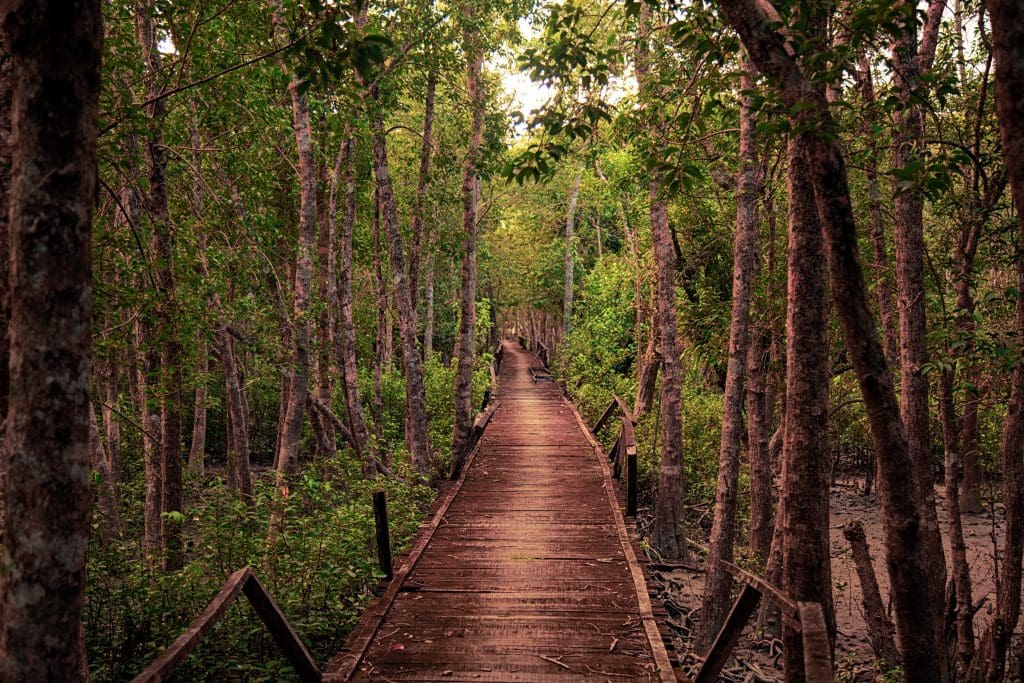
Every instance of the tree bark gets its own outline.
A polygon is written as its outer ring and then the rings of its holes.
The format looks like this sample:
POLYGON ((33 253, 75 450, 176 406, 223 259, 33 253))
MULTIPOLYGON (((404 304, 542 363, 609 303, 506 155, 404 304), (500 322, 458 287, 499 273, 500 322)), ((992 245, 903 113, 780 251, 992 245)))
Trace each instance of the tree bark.
POLYGON ((403 242, 399 227, 396 201, 394 196, 387 153, 383 117, 379 107, 379 93, 374 85, 372 95, 375 110, 371 113, 371 129, 374 153, 374 168, 382 213, 384 232, 387 238, 392 270, 394 296, 397 304, 403 363, 405 370, 409 416, 407 422, 406 445, 410 454, 412 463, 416 470, 425 476, 429 474, 432 464, 427 434, 427 422, 422 361, 417 346, 415 317, 407 281, 403 242))
MULTIPOLYGON (((151 127, 146 142, 146 149, 149 165, 149 189, 144 204, 153 226, 150 249, 156 263, 155 273, 156 285, 155 337, 159 339, 158 386, 160 401, 160 432, 159 457, 162 482, 160 488, 160 534, 165 571, 180 569, 185 561, 180 519, 183 507, 181 418, 182 351, 176 317, 176 290, 173 266, 175 236, 170 222, 166 178, 166 159, 163 128, 167 105, 163 99, 156 99, 149 104, 146 111, 151 127)), ((152 0, 139 0, 136 10, 136 25, 151 98, 160 94, 163 86, 160 80, 161 64, 153 15, 155 11, 152 0)))
POLYGON ((8 465, 0 596, 0 679, 8 681, 85 680, 87 675, 84 641, 80 636, 90 518, 89 435, 92 279, 91 220, 96 188, 96 144, 103 28, 99 1, 66 2, 15 0, 0 8, 0 30, 5 34, 11 57, 11 168, 8 221, 10 242, 10 395, 6 426, 8 465))
MULTIPOLYGON (((927 361, 924 262, 923 191, 916 184, 896 194, 894 209, 894 239, 896 250, 896 277, 899 323, 901 390, 901 414, 907 433, 910 456, 917 484, 915 501, 919 509, 924 542, 929 546, 927 556, 931 560, 926 568, 932 575, 929 586, 933 606, 944 604, 946 568, 936 510, 928 401, 929 381, 923 369, 927 361)), ((921 97, 922 79, 930 69, 934 56, 938 27, 946 0, 929 0, 927 17, 919 48, 916 24, 917 0, 907 0, 906 7, 910 18, 898 33, 893 50, 893 73, 903 109, 893 130, 893 162, 896 169, 906 168, 920 162, 924 143, 924 122, 921 107, 916 103, 921 97)), ((938 643, 944 643, 943 612, 935 610, 935 638, 938 643)))
POLYGON ((193 475, 202 477, 204 473, 204 464, 207 428, 207 390, 206 385, 209 368, 209 361, 205 341, 199 347, 196 371, 197 383, 195 391, 193 429, 192 438, 188 461, 188 468, 193 475))
MULTIPOLYGON (((682 370, 676 342, 677 333, 675 285, 676 257, 669 224, 666 200, 661 197, 661 180, 656 169, 649 181, 649 211, 656 270, 657 311, 655 323, 658 327, 662 365, 661 400, 662 447, 657 496, 655 505, 652 545, 665 560, 683 560, 688 556, 683 519, 684 482, 681 413, 681 398, 682 370)), ((652 87, 651 60, 649 44, 652 19, 650 6, 645 4, 641 10, 636 51, 636 71, 642 97, 653 97, 657 94, 649 91, 652 87)))
POLYGON ((943 680, 941 649, 934 632, 936 606, 931 601, 932 567, 942 559, 930 556, 930 548, 923 536, 916 487, 905 429, 900 414, 890 373, 867 302, 859 255, 845 162, 834 136, 835 127, 825 99, 800 69, 798 61, 788 53, 785 38, 773 28, 763 8, 770 5, 752 0, 718 0, 727 21, 736 29, 756 66, 781 92, 784 105, 800 110, 794 116, 797 127, 816 131, 802 135, 807 139, 803 154, 810 168, 816 202, 827 245, 832 295, 865 403, 878 455, 880 492, 886 536, 887 560, 896 611, 896 623, 905 673, 909 683, 943 680))
POLYGON ((884 670, 895 668, 900 660, 893 636, 894 628, 887 614, 878 585, 863 525, 859 520, 854 520, 844 527, 843 533, 850 545, 852 556, 861 587, 863 609, 871 647, 884 670))
MULTIPOLYGON (((12 165, 11 132, 12 124, 11 113, 13 87, 12 78, 12 57, 5 32, 0 28, 0 419, 5 418, 8 412, 10 343, 9 336, 10 311, 9 254, 9 232, 10 194, 12 165)), ((7 476, 7 443, 5 434, 0 433, 0 509, 4 506, 7 476)))
MULTIPOLYGON (((328 194, 319 223, 318 238, 318 295, 320 307, 317 323, 316 394, 318 400, 328 406, 333 405, 333 377, 339 373, 332 359, 337 357, 334 351, 336 344, 337 256, 337 177, 340 171, 341 158, 339 154, 329 177, 325 179, 328 194)), ((319 457, 327 459, 337 456, 337 436, 333 425, 328 421, 322 421, 323 442, 318 444, 319 457)))
MULTIPOLYGON (((1003 674, 1007 646, 1019 620, 1021 603, 1021 565, 1024 554, 1024 364, 1018 356, 1012 375, 1010 397, 1002 435, 1001 458, 1006 519, 1004 530, 1004 555, 997 597, 997 611, 993 627, 992 649, 986 673, 988 681, 997 681, 1003 674)), ((1018 222, 1016 249, 1017 292, 1024 292, 1024 260, 1020 253, 1024 246, 1024 6, 1014 0, 986 0, 991 17, 993 53, 996 65, 996 109, 1000 125, 1000 136, 1018 222)), ((1024 296, 1019 295, 1016 304, 1014 329, 1018 350, 1024 343, 1024 296)))
POLYGON ((427 73, 426 91, 424 103, 424 116, 420 162, 411 226, 412 238, 410 250, 409 275, 409 289, 415 311, 419 298, 419 284, 421 265, 421 259, 424 237, 424 215, 426 210, 430 177, 430 167, 433 149, 433 127, 435 111, 435 98, 438 75, 437 68, 433 67, 427 73))
POLYGON ((757 149, 751 95, 753 80, 747 72, 741 78, 741 97, 737 191, 736 229, 733 254, 732 304, 722 423, 715 506, 710 536, 705 586, 697 638, 698 647, 703 651, 708 648, 717 634, 730 606, 732 580, 719 561, 733 562, 736 533, 736 515, 740 452, 745 434, 743 416, 745 376, 749 339, 751 291, 759 266, 759 217, 757 208, 759 193, 757 149))
MULTIPOLYGON (((463 253, 461 274, 460 311, 457 351, 457 371, 455 385, 455 409, 450 476, 453 480, 459 476, 466 456, 466 447, 473 424, 472 385, 475 352, 476 294, 476 245, 479 171, 484 133, 484 97, 481 72, 483 59, 479 36, 475 29, 465 28, 463 37, 467 62, 467 86, 472 114, 471 133, 463 166, 462 195, 463 217, 463 253)), ((464 3, 462 9, 464 20, 468 23, 475 21, 473 3, 464 3)))
POLYGON ((90 403, 89 410, 90 429, 89 438, 89 447, 92 470, 99 476, 99 490, 98 494, 101 511, 106 521, 105 526, 101 528, 101 535, 105 543, 121 534, 121 525, 116 488, 112 473, 111 463, 103 443, 94 407, 90 403))
MULTIPOLYGON (((827 435, 829 368, 827 327, 828 311, 825 249, 811 184, 811 172, 804 155, 805 139, 799 136, 789 142, 787 153, 789 169, 789 237, 787 313, 786 418, 782 450, 784 476, 781 488, 780 514, 782 518, 782 589, 795 601, 821 602, 833 638, 834 620, 829 543, 829 499, 831 467, 827 435)), ((790 681, 803 681, 803 643, 799 633, 787 627, 783 629, 786 679, 790 681)))
MULTIPOLYGON (((298 162, 300 189, 299 222, 292 297, 292 319, 293 331, 287 404, 277 459, 276 487, 280 497, 286 487, 287 477, 296 468, 308 391, 312 326, 309 313, 312 275, 312 265, 317 212, 316 207, 316 168, 314 162, 308 101, 300 79, 293 71, 288 87, 291 99, 293 125, 298 162)), ((286 30, 276 8, 273 17, 275 32, 286 30)))
MULTIPOLYGON (((339 333, 336 337, 335 351, 341 371, 348 419, 353 439, 352 444, 362 462, 364 475, 371 476, 378 471, 375 450, 371 442, 363 411, 359 388, 356 352, 356 339, 353 315, 352 288, 353 232, 356 218, 357 196, 355 169, 355 138, 347 137, 339 153, 344 171, 344 213, 342 225, 337 295, 338 299, 339 333)), ((333 220, 336 209, 329 210, 333 220)), ((336 197, 337 191, 333 187, 332 196, 336 197)), ((336 172, 334 183, 338 180, 336 172)))
POLYGON ((580 169, 575 176, 568 200, 565 237, 564 282, 563 317, 563 336, 567 336, 571 328, 571 319, 573 307, 574 281, 574 259, 573 244, 577 207, 583 171, 580 169))
POLYGON ((746 398, 747 412, 748 456, 750 471, 750 519, 749 546, 757 562, 762 565, 767 562, 771 544, 773 521, 773 504, 776 497, 773 485, 772 462, 769 445, 770 436, 769 407, 766 384, 767 362, 770 340, 768 333, 755 324, 751 332, 751 339, 747 359, 747 389, 746 398))

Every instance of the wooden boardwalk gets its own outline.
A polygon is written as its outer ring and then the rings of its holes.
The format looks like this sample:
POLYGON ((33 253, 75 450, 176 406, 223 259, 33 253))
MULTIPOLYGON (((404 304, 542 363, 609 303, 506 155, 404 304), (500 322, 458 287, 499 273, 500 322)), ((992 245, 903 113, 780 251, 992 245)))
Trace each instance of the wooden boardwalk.
POLYGON ((534 380, 529 370, 534 357, 512 343, 505 341, 497 407, 461 478, 443 494, 434 516, 425 524, 384 595, 369 608, 326 673, 325 680, 413 680, 420 681, 675 680, 652 613, 643 573, 628 537, 607 464, 579 416, 554 383, 534 380))

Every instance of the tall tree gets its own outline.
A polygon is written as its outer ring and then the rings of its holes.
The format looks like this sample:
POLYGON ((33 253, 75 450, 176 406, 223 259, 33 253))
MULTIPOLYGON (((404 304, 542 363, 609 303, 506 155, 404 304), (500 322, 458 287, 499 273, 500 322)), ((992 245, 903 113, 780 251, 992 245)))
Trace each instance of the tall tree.
POLYGON ((766 10, 774 11, 766 0, 718 0, 727 21, 738 32, 756 67, 778 88, 785 106, 793 108, 793 123, 802 130, 806 145, 801 152, 809 165, 815 199, 827 247, 832 294, 869 417, 879 463, 879 480, 887 549, 887 560, 896 611, 896 624, 907 681, 942 681, 944 672, 934 629, 934 609, 930 588, 935 560, 922 532, 915 477, 906 435, 885 357, 866 298, 845 162, 836 138, 830 133, 836 129, 826 100, 802 70, 799 57, 789 53, 786 39, 776 27, 779 18, 766 16, 766 10))
POLYGON ((472 122, 469 142, 463 166, 462 197, 463 215, 463 251, 459 305, 460 310, 457 353, 457 371, 455 387, 455 414, 452 447, 452 462, 450 474, 454 480, 461 471, 473 422, 472 385, 475 345, 476 310, 475 306, 477 273, 476 248, 479 177, 484 128, 484 97, 481 71, 483 60, 479 31, 474 22, 480 21, 472 2, 464 2, 461 9, 465 25, 463 39, 466 54, 467 88, 470 100, 472 122))
POLYGON ((9 198, 11 315, 10 328, 10 396, 6 424, 8 471, 0 595, 0 678, 13 681, 85 680, 87 673, 81 628, 90 510, 89 453, 89 403, 92 287, 91 220, 96 188, 96 141, 103 31, 101 4, 96 0, 61 2, 54 0, 19 0, 0 7, 0 26, 11 54, 11 181, 9 198))
POLYGON ((753 81, 746 72, 741 80, 741 97, 739 143, 739 167, 736 195, 736 227, 733 254, 732 305, 719 458, 715 507, 709 545, 707 571, 698 637, 699 646, 703 649, 710 645, 729 607, 731 579, 719 560, 732 561, 734 554, 740 452, 744 435, 743 410, 745 395, 745 377, 749 340, 751 289, 758 267, 759 214, 757 209, 759 198, 758 165, 752 97, 753 81))
MULTIPOLYGON (((1017 217, 1016 251, 1015 258, 1017 296, 1013 331, 1018 352, 1024 342, 1024 227, 1024 6, 1013 0, 987 0, 992 26, 992 48, 996 66, 996 109, 1000 125, 1000 137, 1017 217)), ((1021 607, 1022 559, 1024 555, 1024 362, 1018 355, 1015 360, 1000 452, 1003 475, 1003 491, 1006 516, 1004 531, 1004 557, 998 584, 996 613, 989 638, 991 643, 986 669, 986 680, 993 683, 1002 679, 1008 645, 1019 621, 1021 607)))
MULTIPOLYGON (((662 371, 661 398, 662 445, 652 544, 665 559, 684 559, 687 555, 687 545, 683 525, 683 511, 682 504, 684 488, 681 411, 682 368, 677 347, 677 333, 675 285, 676 257, 668 215, 667 201, 663 194, 663 179, 655 168, 651 173, 648 190, 650 219, 656 271, 657 310, 655 323, 658 327, 662 371)), ((649 42, 652 28, 652 10, 644 3, 639 20, 636 47, 636 71, 642 98, 657 99, 649 42)), ((651 124, 652 137, 657 136, 657 126, 651 124)))
POLYGON ((149 103, 146 110, 150 127, 145 144, 149 167, 149 187, 144 206, 152 224, 151 251, 156 262, 156 282, 155 339, 149 342, 159 344, 159 351, 148 351, 147 371, 157 370, 157 387, 160 403, 159 423, 160 503, 160 534, 165 570, 179 569, 185 560, 181 528, 181 512, 183 507, 181 421, 182 350, 177 324, 175 276, 173 266, 175 237, 169 214, 166 177, 167 165, 163 126, 166 113, 162 68, 152 0, 139 0, 136 9, 136 25, 146 74, 149 80, 149 103))

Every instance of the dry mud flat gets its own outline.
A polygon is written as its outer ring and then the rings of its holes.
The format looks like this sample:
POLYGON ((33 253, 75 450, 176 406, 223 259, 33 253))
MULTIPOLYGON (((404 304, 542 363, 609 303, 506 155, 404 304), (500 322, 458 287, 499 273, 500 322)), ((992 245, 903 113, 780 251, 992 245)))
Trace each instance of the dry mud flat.
MULTIPOLYGON (((866 496, 861 493, 860 483, 855 486, 843 484, 833 487, 831 497, 831 522, 832 576, 837 625, 836 659, 837 681, 875 681, 881 678, 868 641, 861 601, 861 589, 848 544, 842 534, 845 525, 857 519, 863 523, 883 599, 889 600, 889 582, 884 561, 884 533, 878 499, 874 494, 866 496)), ((980 634, 991 620, 994 604, 995 544, 998 540, 1000 558, 1002 550, 1002 505, 997 503, 994 516, 988 512, 963 515, 964 536, 973 583, 974 604, 984 601, 975 618, 976 632, 980 634)), ((727 680, 752 682, 760 680, 782 680, 780 643, 753 633, 754 628, 748 627, 734 654, 734 660, 723 677, 727 680)), ((670 617, 677 628, 672 630, 683 635, 677 639, 677 652, 689 652, 690 644, 685 637, 690 613, 699 608, 703 589, 704 573, 683 570, 663 574, 666 581, 668 601, 679 607, 683 614, 673 617, 670 604, 670 617)), ((937 489, 940 521, 945 536, 947 521, 942 493, 937 489)))

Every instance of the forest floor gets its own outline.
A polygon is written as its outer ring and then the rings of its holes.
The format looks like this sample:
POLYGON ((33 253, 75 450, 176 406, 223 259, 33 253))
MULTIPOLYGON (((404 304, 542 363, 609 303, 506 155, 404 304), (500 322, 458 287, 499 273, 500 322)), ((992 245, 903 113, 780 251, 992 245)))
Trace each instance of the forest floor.
MULTIPOLYGON (((882 681, 869 644, 861 603, 861 588, 848 545, 842 534, 843 526, 857 519, 863 523, 881 593, 885 599, 890 594, 884 556, 884 532, 879 501, 875 494, 863 495, 863 481, 854 480, 833 486, 831 497, 831 522, 832 576, 837 625, 836 661, 837 681, 882 681)), ((976 633, 981 633, 990 619, 994 601, 995 538, 1002 542, 1002 505, 997 503, 994 516, 988 512, 963 515, 964 535, 973 583, 974 604, 985 601, 975 615, 976 633)), ((723 677, 727 680, 752 682, 782 680, 781 642, 756 634, 748 626, 723 677)), ((666 588, 666 598, 683 612, 675 623, 686 628, 673 628, 680 635, 676 644, 678 653, 691 650, 686 634, 700 606, 704 580, 703 571, 680 570, 662 574, 666 588)), ((937 488, 936 493, 943 532, 948 531, 942 492, 937 488)))

